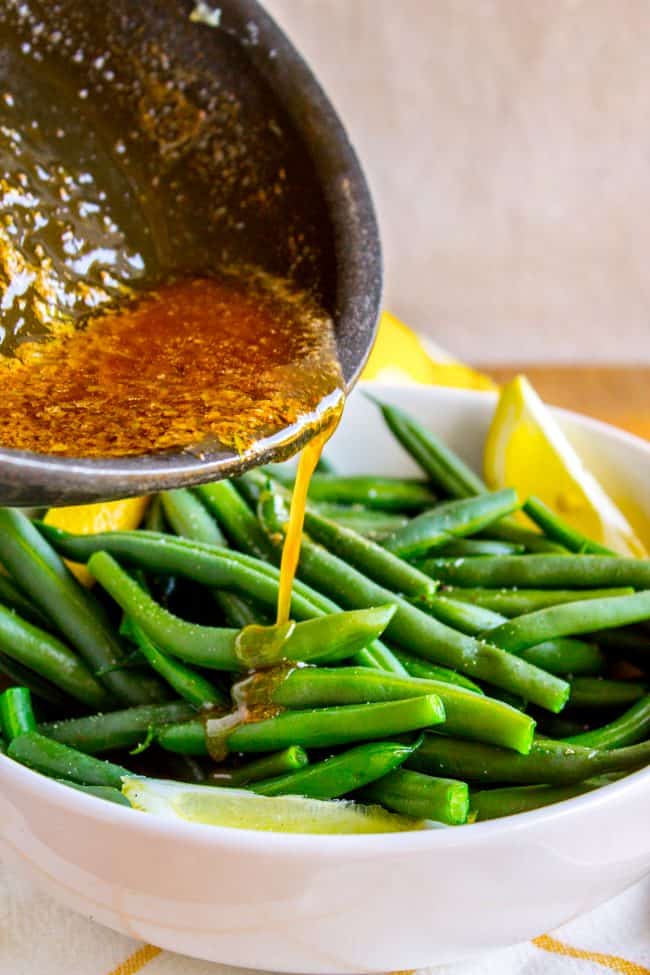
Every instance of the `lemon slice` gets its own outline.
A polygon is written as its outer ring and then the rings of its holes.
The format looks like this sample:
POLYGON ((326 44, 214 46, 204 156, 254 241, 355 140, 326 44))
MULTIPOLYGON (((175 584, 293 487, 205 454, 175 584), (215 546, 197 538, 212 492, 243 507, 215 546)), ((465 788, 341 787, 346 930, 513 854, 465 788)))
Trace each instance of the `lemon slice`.
POLYGON ((389 813, 379 806, 364 806, 345 800, 319 800, 293 796, 266 797, 244 790, 187 784, 173 781, 133 777, 123 779, 123 793, 134 808, 168 818, 212 825, 288 833, 317 834, 363 834, 406 831, 425 828, 425 823, 389 813))
POLYGON ((495 384, 487 377, 451 358, 427 340, 421 340, 410 328, 386 310, 382 315, 376 341, 362 375, 363 379, 384 382, 431 384, 476 389, 496 389, 495 384))
MULTIPOLYGON (((43 520, 47 523, 75 534, 91 534, 108 531, 129 530, 137 528, 141 521, 147 508, 148 497, 136 497, 114 501, 49 509, 43 520)), ((85 567, 77 563, 67 562, 69 568, 84 585, 91 586, 94 580, 85 567)))
POLYGON ((579 531, 622 555, 643 557, 645 550, 626 518, 595 478, 586 468, 554 418, 525 377, 519 375, 502 389, 485 445, 484 468, 486 481, 491 488, 514 487, 522 499, 534 494, 579 531))

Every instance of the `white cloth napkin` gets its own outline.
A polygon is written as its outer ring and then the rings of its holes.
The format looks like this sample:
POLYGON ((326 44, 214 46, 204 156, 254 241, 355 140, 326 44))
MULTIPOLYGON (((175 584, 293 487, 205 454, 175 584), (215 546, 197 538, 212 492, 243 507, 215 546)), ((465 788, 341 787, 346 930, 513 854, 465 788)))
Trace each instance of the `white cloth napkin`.
MULTIPOLYGON (((146 975, 246 975, 246 970, 195 960, 146 946, 111 931, 58 905, 54 900, 33 888, 24 878, 8 868, 0 868, 0 974, 5 975, 136 975, 141 971, 146 975)), ((437 975, 587 975, 612 971, 628 975, 650 975, 650 877, 600 908, 533 942, 512 947, 465 963, 426 970, 437 975)))

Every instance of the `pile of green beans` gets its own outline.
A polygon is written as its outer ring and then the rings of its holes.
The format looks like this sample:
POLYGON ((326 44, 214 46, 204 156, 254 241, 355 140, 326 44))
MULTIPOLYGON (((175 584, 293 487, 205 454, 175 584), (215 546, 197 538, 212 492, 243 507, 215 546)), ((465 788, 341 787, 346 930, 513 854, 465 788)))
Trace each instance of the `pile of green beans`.
POLYGON ((272 625, 278 599, 279 567, 293 480, 284 467, 267 467, 228 481, 162 493, 151 500, 142 529, 75 536, 7 508, 0 514, 0 671, 10 686, 0 695, 0 735, 8 758, 101 799, 123 804, 122 777, 135 771, 253 792, 375 804, 403 816, 453 826, 525 812, 592 791, 650 762, 650 560, 624 558, 578 532, 537 498, 518 498, 513 489, 491 492, 473 470, 420 423, 390 404, 378 404, 388 426, 422 472, 422 478, 340 475, 329 462, 320 465, 310 487, 301 552, 288 625, 272 625), (81 587, 63 560, 85 563, 95 581, 94 592, 81 587))

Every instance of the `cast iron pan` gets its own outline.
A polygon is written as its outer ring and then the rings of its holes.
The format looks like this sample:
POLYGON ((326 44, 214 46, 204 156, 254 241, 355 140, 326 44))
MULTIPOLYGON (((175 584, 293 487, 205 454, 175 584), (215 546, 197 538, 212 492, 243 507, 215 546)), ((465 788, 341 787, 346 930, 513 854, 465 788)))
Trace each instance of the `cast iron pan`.
MULTIPOLYGON (((196 4, 191 0, 97 0, 17 3, 4 0, 0 3, 0 87, 7 92, 20 85, 22 101, 65 136, 61 143, 72 148, 91 129, 120 150, 121 176, 134 191, 145 223, 156 227, 156 262, 166 270, 181 271, 209 265, 252 263, 312 290, 334 317, 341 366, 348 389, 354 384, 372 345, 381 294, 381 256, 377 225, 365 177, 340 121, 312 73, 278 26, 255 0, 218 0, 196 4)), ((299 447, 303 434, 284 431, 241 456, 222 450, 199 457, 184 452, 111 459, 73 459, 0 449, 0 503, 12 505, 70 504, 145 493, 231 476, 299 447)))

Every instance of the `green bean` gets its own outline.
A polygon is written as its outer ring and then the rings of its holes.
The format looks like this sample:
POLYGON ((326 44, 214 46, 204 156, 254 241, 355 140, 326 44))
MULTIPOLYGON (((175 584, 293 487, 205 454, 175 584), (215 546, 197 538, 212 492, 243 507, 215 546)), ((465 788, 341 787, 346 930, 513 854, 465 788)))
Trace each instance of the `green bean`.
POLYGON ((383 741, 358 746, 293 773, 253 784, 252 791, 268 796, 289 795, 299 795, 319 799, 335 799, 375 781, 392 772, 413 752, 413 746, 393 742, 383 741))
POLYGON ((21 591, 8 576, 0 573, 0 604, 15 611, 24 619, 32 624, 49 630, 48 619, 21 591))
POLYGON ((155 735, 155 742, 166 751, 182 755, 204 757, 209 755, 206 738, 205 721, 199 718, 195 718, 181 723, 169 724, 158 729, 155 735))
MULTIPOLYGON (((171 530, 166 518, 160 494, 156 494, 152 497, 142 522, 142 527, 148 531, 161 532, 167 532, 171 530)), ((151 573, 150 581, 155 583, 156 589, 164 598, 166 602, 176 589, 176 579, 172 576, 161 576, 156 573, 151 573)))
POLYGON ((147 530, 161 533, 166 530, 166 521, 160 497, 160 495, 155 495, 152 499, 147 509, 144 520, 144 526, 147 530))
POLYGON ((223 719, 216 720, 211 737, 206 732, 206 721, 196 719, 161 728, 156 735, 156 742, 165 750, 179 754, 201 756, 209 755, 208 735, 212 740, 212 749, 220 754, 225 745, 232 752, 270 751, 287 747, 288 742, 296 742, 304 747, 328 747, 335 744, 348 744, 412 730, 418 730, 441 720, 443 707, 437 697, 431 702, 428 697, 393 702, 333 708, 310 711, 292 711, 261 721, 238 726, 228 735, 223 729, 223 719), (238 734, 244 729, 254 729, 245 736, 238 734))
POLYGON ((57 779, 64 778, 83 785, 106 786, 121 789, 122 777, 129 774, 128 770, 118 765, 85 754, 44 736, 35 730, 15 737, 8 747, 7 753, 10 758, 32 769, 57 779))
POLYGON ((573 784, 556 786, 542 785, 519 786, 473 791, 471 795, 471 808, 475 816, 475 821, 484 821, 519 814, 588 793, 599 787, 601 783, 590 780, 573 784))
MULTIPOLYGON (((105 671, 102 681, 106 688, 119 699, 134 704, 160 699, 165 690, 157 679, 146 677, 126 669, 114 669, 124 662, 125 654, 122 645, 110 626, 100 605, 73 577, 57 554, 29 520, 16 509, 0 509, 0 560, 10 572, 21 588, 28 592, 42 611, 52 618, 61 632, 94 671, 105 671)), ((11 655, 8 646, 2 646, 3 651, 11 655)))
POLYGON ((502 614, 507 617, 518 616, 551 606, 569 602, 613 597, 631 594, 634 590, 630 587, 584 590, 575 589, 563 590, 527 589, 504 589, 445 587, 440 593, 446 597, 456 600, 471 603, 502 614))
MULTIPOLYGON (((569 687, 565 682, 513 656, 446 626, 400 597, 379 586, 335 555, 303 538, 298 572, 301 577, 347 606, 371 606, 391 599, 398 608, 386 629, 386 635, 400 646, 425 658, 504 688, 552 711, 560 711, 568 698, 569 687)), ((270 494, 260 501, 260 515, 267 530, 274 534, 283 529, 284 517, 282 509, 278 518, 278 497, 270 494)))
POLYGON ((408 517, 388 512, 365 508, 359 505, 349 506, 340 505, 333 503, 322 502, 321 504, 312 503, 315 511, 335 522, 360 534, 377 541, 391 534, 408 523, 408 517))
POLYGON ((251 706, 268 701, 292 709, 305 709, 398 700, 436 694, 441 700, 445 710, 445 733, 500 745, 525 753, 530 750, 535 724, 532 718, 500 702, 445 682, 407 677, 399 677, 359 667, 338 667, 334 668, 297 668, 276 682, 264 674, 254 676, 237 685, 239 695, 251 706))
POLYGON ((429 551, 448 542, 455 536, 471 535, 516 510, 519 505, 516 492, 510 488, 498 492, 481 494, 474 497, 451 501, 437 506, 421 514, 384 541, 383 545, 389 551, 404 558, 415 558, 426 555, 429 551))
POLYGON ((510 542, 487 538, 453 538, 436 549, 438 556, 447 557, 496 555, 519 554, 525 552, 525 546, 510 542))
MULTIPOLYGON (((313 505, 326 514, 325 509, 359 507, 368 512, 380 514, 410 513, 436 501, 427 484, 414 478, 380 477, 373 475, 361 475, 343 476, 328 472, 316 472, 311 479, 308 496, 313 505)), ((237 487, 253 507, 258 503, 260 490, 271 479, 276 487, 281 486, 289 495, 294 486, 294 473, 273 465, 268 465, 245 473, 234 481, 237 487)))
POLYGON ((156 705, 143 705, 121 710, 41 724, 38 729, 41 734, 63 744, 88 754, 96 754, 121 749, 128 749, 138 745, 150 728, 156 729, 167 724, 174 724, 190 719, 195 713, 195 709, 185 701, 174 701, 156 705))
POLYGON ((496 645, 515 653, 554 638, 576 634, 589 633, 637 622, 650 618, 650 590, 629 595, 604 599, 561 604, 518 617, 489 630, 489 639, 496 645))
POLYGON ((413 598, 427 598, 434 592, 436 587, 428 577, 376 543, 322 516, 308 507, 305 516, 305 528, 311 537, 325 546, 339 557, 360 568, 371 578, 391 591, 400 593, 413 598))
POLYGON ((282 750, 249 762, 237 768, 225 769, 218 768, 208 776, 213 784, 239 788, 245 788, 250 784, 277 777, 294 772, 308 765, 308 756, 304 749, 299 746, 290 746, 282 750))
POLYGON ((317 473, 322 473, 335 474, 336 470, 335 466, 328 457, 322 454, 319 459, 315 469, 317 473))
MULTIPOLYGON (((286 485, 291 483, 291 479, 284 478, 277 478, 273 475, 265 474, 264 471, 268 471, 268 466, 247 471, 235 478, 231 481, 240 495, 254 513, 261 494, 266 490, 270 477, 290 495, 289 489, 286 485)), ((338 507, 335 502, 331 502, 338 507)))
POLYGON ((498 613, 473 604, 451 599, 443 595, 435 597, 428 602, 427 609, 435 618, 454 628, 471 635, 477 635, 499 626, 506 621, 505 617, 498 613))
MULTIPOLYGON (((427 485, 420 481, 411 479, 369 476, 344 476, 327 474, 314 474, 311 480, 308 495, 311 500, 318 502, 322 501, 347 504, 361 504, 368 508, 389 511, 403 512, 421 509, 432 504, 436 499, 427 485)), ((283 481, 286 487, 291 485, 283 481)))
POLYGON ((350 657, 350 661, 360 666, 369 667, 400 676, 407 676, 407 671, 397 658, 395 652, 387 647, 380 640, 375 640, 372 644, 350 657))
MULTIPOLYGON (((287 711, 269 719, 237 725, 226 737, 225 743, 229 751, 243 753, 270 751, 296 744, 306 747, 330 747, 362 741, 385 738, 389 736, 423 729, 443 722, 445 718, 444 708, 438 695, 428 695, 422 697, 396 701, 302 711, 287 711)), ((206 721, 206 736, 209 749, 211 741, 221 742, 222 734, 218 719, 206 721)))
POLYGON ((36 726, 36 720, 32 707, 30 690, 25 687, 10 687, 0 695, 0 723, 5 739, 10 742, 19 735, 34 730, 36 726))
POLYGON ((444 721, 444 709, 439 697, 429 695, 424 697, 398 701, 304 711, 288 711, 267 719, 238 725, 232 730, 224 732, 223 719, 187 722, 182 725, 174 725, 161 729, 156 739, 163 748, 185 754, 208 754, 211 747, 220 751, 224 746, 231 752, 261 752, 278 750, 294 744, 304 747, 329 747, 376 739, 429 727, 444 721))
MULTIPOLYGON (((601 673, 605 663, 604 656, 597 646, 583 641, 561 638, 542 642, 518 652, 518 655, 532 664, 559 676, 583 674, 593 675, 601 673)), ((429 602, 427 610, 444 623, 470 635, 478 635, 483 634, 492 641, 492 631, 506 623, 506 618, 499 614, 475 605, 453 600, 443 597, 437 597, 429 602)))
POLYGON ((524 503, 523 510, 542 530, 546 536, 562 544, 571 552, 616 556, 617 553, 584 535, 567 523, 541 500, 533 496, 524 503))
POLYGON ((564 546, 548 538, 537 531, 521 526, 515 518, 505 518, 501 521, 496 523, 484 532, 480 532, 478 537, 483 537, 487 535, 495 539, 519 545, 523 545, 529 554, 559 554, 569 552, 564 546))
POLYGON ((550 555, 535 554, 514 556, 489 556, 479 559, 453 559, 431 558, 417 564, 435 579, 446 584, 465 586, 527 587, 548 588, 558 587, 593 588, 630 586, 639 589, 650 588, 650 560, 594 555, 550 555))
POLYGON ((455 739, 438 734, 427 734, 421 746, 408 761, 409 767, 430 774, 486 783, 539 784, 569 784, 606 773, 630 771, 642 767, 650 761, 650 741, 610 751, 603 751, 546 739, 536 739, 529 754, 524 756, 495 746, 455 739))
POLYGON ((68 709, 72 703, 70 697, 62 692, 53 684, 43 679, 35 672, 0 652, 0 673, 9 679, 13 684, 27 687, 33 695, 58 708, 68 709))
MULTIPOLYGON (((245 648, 240 634, 250 632, 204 626, 184 621, 159 605, 105 552, 97 552, 88 561, 89 571, 157 646, 166 652, 197 666, 230 671, 238 671, 256 664, 255 658, 243 655, 245 648)), ((392 603, 362 611, 335 614, 316 618, 292 625, 285 639, 278 642, 275 660, 266 658, 267 647, 276 652, 267 639, 280 631, 272 627, 260 628, 255 632, 254 648, 264 655, 263 664, 268 665, 281 659, 309 661, 345 659, 366 646, 380 634, 395 611, 392 603)))
POLYGON ((380 409, 383 417, 390 430, 427 475, 435 487, 441 489, 448 495, 455 498, 469 497, 486 491, 486 485, 459 457, 416 420, 398 407, 383 403, 369 396, 380 409))
MULTIPOLYGON (((483 494, 488 489, 482 479, 434 435, 406 412, 396 407, 376 401, 389 428, 415 461, 427 474, 434 485, 452 498, 461 499, 483 494)), ((525 545, 529 551, 557 551, 558 545, 535 532, 520 526, 512 519, 505 519, 491 526, 490 533, 496 538, 525 545)))
MULTIPOLYGON (((187 489, 165 492, 163 499, 164 507, 173 530, 182 537, 208 544, 226 545, 226 540, 217 523, 198 498, 187 489)), ((216 589, 211 591, 212 597, 222 612, 228 625, 240 629, 252 624, 263 624, 268 622, 264 615, 253 607, 250 602, 233 593, 216 589)), ((260 530, 257 520, 253 518, 258 531, 260 530)))
POLYGON ((189 489, 178 489, 173 491, 163 492, 159 497, 166 519, 174 532, 183 537, 194 539, 211 544, 220 545, 225 544, 225 539, 218 525, 198 498, 189 489))
POLYGON ((646 694, 623 713, 609 724, 587 731, 575 734, 564 738, 565 742, 577 745, 605 750, 632 745, 650 736, 650 694, 646 694))
POLYGON ((465 676, 452 669, 433 664, 419 657, 401 650, 393 650, 394 654, 403 666, 406 675, 414 677, 441 681, 462 687, 479 694, 483 694, 482 688, 465 676))
POLYGON ((51 634, 22 619, 13 612, 0 605, 0 650, 13 660, 30 669, 82 703, 94 708, 101 708, 110 705, 112 697, 93 675, 86 665, 71 649, 51 634))
POLYGON ((234 593, 218 590, 212 590, 211 595, 221 610, 224 619, 228 626, 239 630, 251 625, 270 625, 270 616, 257 608, 248 600, 234 593))
MULTIPOLYGON (((271 548, 268 538, 261 528, 256 518, 230 481, 219 481, 214 483, 198 486, 195 490, 207 508, 215 517, 231 543, 251 555, 263 560, 268 558, 271 548)), ((198 539, 204 542, 213 540, 206 538, 198 539)))
POLYGON ((358 798, 363 802, 376 802, 388 809, 416 819, 422 819, 452 825, 463 825, 467 820, 469 809, 469 791, 466 783, 453 779, 435 777, 407 769, 397 769, 362 790, 358 798))
POLYGON ((603 653, 596 644, 572 638, 560 638, 549 640, 519 652, 518 656, 530 663, 558 676, 565 677, 569 675, 578 676, 592 676, 601 674, 605 668, 606 661, 603 653))
POLYGON ((647 684, 630 681, 609 680, 601 678, 579 677, 571 680, 571 691, 569 699, 569 706, 576 708, 609 708, 624 707, 646 696, 648 689, 647 684))
POLYGON ((131 804, 128 800, 118 788, 107 786, 87 786, 60 778, 55 780, 61 784, 68 786, 76 790, 98 798, 131 808, 131 804))
POLYGON ((127 617, 134 640, 151 667, 163 678, 178 695, 196 708, 209 707, 227 703, 226 699, 213 683, 202 675, 185 664, 163 653, 149 638, 139 625, 127 617))

